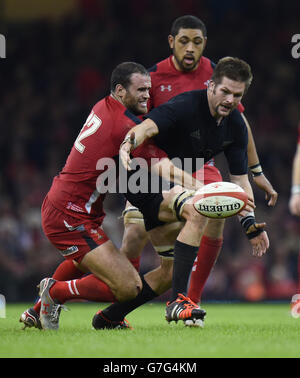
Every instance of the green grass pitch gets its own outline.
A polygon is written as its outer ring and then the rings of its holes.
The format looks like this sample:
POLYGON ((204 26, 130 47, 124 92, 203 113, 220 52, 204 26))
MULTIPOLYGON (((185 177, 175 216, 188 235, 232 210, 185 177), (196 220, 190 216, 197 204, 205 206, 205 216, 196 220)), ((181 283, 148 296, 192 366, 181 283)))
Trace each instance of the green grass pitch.
POLYGON ((186 358, 219 357, 300 357, 300 339, 299 335, 300 319, 296 319, 291 316, 288 304, 202 304, 207 311, 207 317, 204 329, 184 327, 182 322, 168 324, 164 318, 164 304, 147 304, 131 313, 127 318, 135 329, 131 330, 112 330, 94 331, 91 326, 91 319, 98 308, 105 308, 105 304, 99 305, 88 303, 70 303, 68 312, 62 311, 60 321, 60 329, 56 331, 42 331, 35 329, 20 330, 22 325, 18 321, 20 314, 27 308, 29 304, 8 304, 6 310, 6 318, 0 318, 0 357, 12 358, 52 357, 79 358, 83 357, 104 358, 186 358))

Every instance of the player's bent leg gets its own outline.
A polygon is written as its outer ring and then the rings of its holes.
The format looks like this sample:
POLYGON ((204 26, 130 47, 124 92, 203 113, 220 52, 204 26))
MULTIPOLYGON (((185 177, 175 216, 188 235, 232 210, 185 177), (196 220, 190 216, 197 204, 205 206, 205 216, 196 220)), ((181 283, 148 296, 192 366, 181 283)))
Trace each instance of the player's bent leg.
POLYGON ((125 209, 122 214, 124 222, 124 230, 122 244, 121 248, 121 252, 125 254, 132 264, 137 271, 139 271, 140 265, 141 254, 144 248, 148 241, 148 235, 145 229, 144 220, 143 216, 139 209, 133 206, 127 201, 125 209))
POLYGON ((138 258, 141 254, 143 250, 149 239, 146 231, 144 225, 137 224, 133 223, 127 223, 124 227, 124 231, 121 249, 122 253, 126 255, 128 259, 134 259, 138 258))
POLYGON ((118 301, 127 301, 136 297, 142 288, 142 283, 139 275, 127 258, 115 247, 111 241, 107 241, 107 242, 87 253, 80 263, 81 267, 88 269, 97 277, 108 285, 118 301))
POLYGON ((174 242, 181 227, 181 223, 177 222, 172 225, 168 224, 155 228, 148 233, 155 239, 154 247, 161 257, 161 263, 159 267, 148 273, 142 278, 143 284, 142 290, 137 297, 130 301, 119 303, 121 302, 115 303, 102 311, 98 311, 94 317, 92 322, 94 329, 121 328, 119 329, 128 328, 128 324, 124 318, 130 312, 161 294, 170 288, 172 280, 173 262, 173 250, 174 242))
POLYGON ((171 259, 161 258, 161 262, 159 267, 147 273, 144 277, 147 282, 154 292, 158 295, 160 295, 164 293, 169 289, 170 289, 172 285, 173 265, 173 259, 171 259))
POLYGON ((207 219, 199 214, 194 208, 194 207, 189 199, 183 205, 179 215, 186 220, 185 224, 179 234, 175 244, 174 255, 174 266, 172 286, 172 292, 171 301, 167 303, 165 317, 168 322, 181 320, 185 321, 190 320, 194 323, 199 320, 203 322, 206 312, 202 309, 189 298, 186 295, 189 277, 199 246, 203 232, 207 223, 207 219))
POLYGON ((94 274, 78 280, 65 282, 59 282, 51 278, 46 278, 41 281, 40 286, 41 310, 40 315, 40 319, 43 329, 57 330, 59 327, 59 318, 63 303, 68 299, 72 298, 72 294, 76 293, 82 298, 81 292, 82 286, 86 286, 83 281, 88 280, 94 280, 87 285, 90 289, 91 293, 83 297, 87 299, 97 299, 101 297, 101 289, 104 285, 110 287, 116 299, 120 301, 127 301, 136 297, 142 289, 142 282, 140 277, 137 272, 126 257, 115 248, 112 242, 109 240, 84 255, 79 264, 82 268, 87 269, 94 274), (96 298, 94 298, 93 292, 94 290, 95 285, 97 293, 96 298))

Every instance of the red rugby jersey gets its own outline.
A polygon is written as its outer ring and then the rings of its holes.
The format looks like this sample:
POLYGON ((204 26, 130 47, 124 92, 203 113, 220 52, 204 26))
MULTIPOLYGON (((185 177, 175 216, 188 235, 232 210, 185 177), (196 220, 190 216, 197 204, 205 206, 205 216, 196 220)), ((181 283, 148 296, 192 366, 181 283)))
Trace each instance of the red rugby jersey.
MULTIPOLYGON (((113 158, 118 156, 120 146, 125 136, 130 129, 141 121, 127 110, 121 103, 109 96, 107 96, 96 104, 93 108, 78 136, 67 159, 65 166, 59 174, 54 178, 48 197, 54 206, 73 216, 75 211, 78 217, 86 219, 103 216, 103 201, 106 194, 101 194, 101 174, 109 168, 103 165, 107 158, 113 158)), ((167 155, 152 143, 148 142, 141 146, 135 151, 133 155, 142 157, 148 161, 152 158, 162 158, 167 155)))
MULTIPOLYGON (((184 92, 193 90, 206 89, 213 72, 215 65, 211 60, 205 57, 201 56, 198 66, 196 70, 187 72, 177 70, 172 60, 172 55, 166 59, 158 63, 149 70, 151 77, 151 81, 152 85, 150 93, 150 99, 148 105, 149 110, 166 102, 175 96, 184 92)), ((240 112, 244 111, 244 106, 240 103, 238 108, 240 112)))

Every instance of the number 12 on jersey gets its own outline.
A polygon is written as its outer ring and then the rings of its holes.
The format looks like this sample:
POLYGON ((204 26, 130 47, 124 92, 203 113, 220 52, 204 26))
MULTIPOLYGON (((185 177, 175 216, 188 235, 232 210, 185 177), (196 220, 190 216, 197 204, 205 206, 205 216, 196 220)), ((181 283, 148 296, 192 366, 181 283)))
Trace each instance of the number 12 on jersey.
POLYGON ((83 153, 85 149, 85 145, 82 142, 84 139, 91 135, 95 133, 101 125, 102 123, 101 119, 93 112, 91 112, 81 130, 74 144, 75 148, 81 153, 83 153))

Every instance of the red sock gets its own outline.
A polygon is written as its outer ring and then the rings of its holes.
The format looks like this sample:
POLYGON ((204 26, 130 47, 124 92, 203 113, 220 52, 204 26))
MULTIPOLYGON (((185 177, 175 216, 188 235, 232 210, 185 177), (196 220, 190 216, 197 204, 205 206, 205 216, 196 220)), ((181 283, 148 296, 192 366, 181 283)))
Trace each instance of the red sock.
POLYGON ((140 256, 136 258, 133 258, 129 259, 129 260, 136 270, 139 272, 140 265, 140 261, 141 257, 140 256))
MULTIPOLYGON (((80 270, 74 265, 73 260, 64 260, 57 268, 54 273, 52 277, 58 281, 63 281, 81 278, 85 273, 80 270)), ((35 305, 33 308, 38 314, 40 311, 40 299, 35 305)))
POLYGON ((75 299, 84 299, 92 301, 101 302, 112 302, 116 300, 108 285, 106 284, 95 276, 91 274, 87 276, 82 278, 68 281, 58 281, 54 284, 50 290, 50 294, 52 298, 58 300, 61 304, 68 300, 75 299))
POLYGON ((193 266, 191 275, 190 280, 190 284, 188 292, 188 297, 196 303, 200 303, 204 286, 217 258, 222 247, 223 242, 223 238, 214 239, 203 235, 196 259, 193 266))

